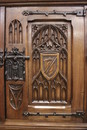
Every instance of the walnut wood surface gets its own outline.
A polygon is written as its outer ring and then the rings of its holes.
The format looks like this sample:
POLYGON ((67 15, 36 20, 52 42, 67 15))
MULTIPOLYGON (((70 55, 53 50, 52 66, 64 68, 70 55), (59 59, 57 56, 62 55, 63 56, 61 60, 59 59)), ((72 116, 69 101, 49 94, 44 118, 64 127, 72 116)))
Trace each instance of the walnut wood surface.
POLYGON ((59 0, 53 0, 55 1, 49 0, 20 0, 22 1, 18 0, 0 0, 0 5, 5 6, 14 6, 27 5, 47 5, 45 6, 50 5, 86 5, 87 3, 87 1, 85 0, 61 0, 63 1, 59 0))
MULTIPOLYGON (((87 23, 87 15, 85 18, 85 112, 87 112, 87 78, 86 80, 87 74, 87 29, 86 31, 87 23)), ((86 123, 87 121, 87 113, 85 117, 86 123)), ((87 8, 87 6, 84 7, 87 8)))
MULTIPOLYGON (((74 122, 72 121, 79 122, 83 122, 81 121, 83 120, 70 117, 65 119, 58 117, 51 117, 47 119, 44 117, 39 117, 35 118, 31 117, 27 118, 22 115, 24 111, 35 112, 40 112, 44 113, 51 112, 59 112, 63 113, 64 112, 66 113, 78 111, 84 111, 84 99, 83 101, 84 95, 84 41, 84 17, 78 17, 74 15, 67 15, 67 17, 62 16, 58 15, 53 16, 49 15, 48 17, 43 15, 40 16, 38 15, 23 16, 22 13, 25 10, 35 11, 36 10, 42 10, 50 11, 54 10, 54 9, 59 11, 63 10, 72 11, 79 9, 83 9, 83 7, 59 7, 61 8, 53 7, 34 7, 36 8, 31 7, 27 7, 9 8, 9 6, 6 10, 6 47, 8 52, 10 52, 14 47, 18 48, 20 53, 22 50, 24 46, 25 48, 26 56, 30 56, 30 60, 25 62, 25 72, 26 70, 25 77, 25 81, 19 81, 7 80, 6 83, 6 92, 7 118, 16 118, 27 119, 30 121, 44 121, 69 122, 74 122), (64 65, 61 65, 61 58, 57 58, 59 68, 57 67, 58 71, 53 75, 53 79, 48 76, 43 69, 43 65, 47 68, 48 63, 44 64, 43 60, 44 56, 47 57, 47 61, 49 59, 49 54, 51 56, 50 57, 60 55, 60 53, 57 49, 58 47, 55 48, 54 43, 56 44, 60 44, 60 36, 62 40, 62 44, 64 44, 64 56, 66 57, 67 63, 65 61, 64 65), (58 90, 57 94, 55 93, 56 89, 56 84, 54 84, 54 79, 56 83, 56 75, 60 72, 62 73, 62 77, 64 80, 61 85, 66 88, 66 94, 64 89, 62 99, 63 102, 61 102, 61 97, 59 93, 63 91, 58 90), (22 84, 23 86, 23 92, 21 88, 21 95, 20 95, 15 88, 14 84, 18 86, 18 85, 22 84), (49 86, 48 92, 47 96, 45 92, 43 89, 42 91, 42 87, 49 86), (14 103, 19 102, 18 104, 19 108, 17 108, 19 110, 14 110, 16 109, 17 105, 14 103), (55 91, 54 90, 50 91, 51 86, 54 87, 55 91), (20 96, 16 98, 11 97, 16 95, 15 94, 20 96), (47 40, 46 45, 44 44, 43 39, 45 42, 45 38, 47 40), (21 105, 20 105, 19 99, 23 100, 21 105), (41 48, 40 44, 43 43, 43 47, 41 50, 41 48), (36 47, 39 51, 39 53, 38 54, 36 50, 35 52, 36 47), (21 33, 22 40, 20 40, 20 31, 21 33), (67 57, 65 52, 68 52, 68 59, 67 57), (64 30, 65 28, 64 33, 61 27, 63 26, 64 30), (47 82, 47 84, 44 84, 43 81, 47 82), (19 25, 21 25, 22 29, 21 30, 19 25), (48 81, 50 81, 52 82, 48 84, 48 81), (50 38, 50 35, 52 35, 52 38, 50 38), (39 43, 41 43, 37 46, 35 46, 39 43), (41 75, 43 77, 40 77, 40 73, 41 75), (55 40, 55 36, 56 38, 56 43, 55 40), (22 41, 22 43, 20 42, 18 41, 22 41), (72 83, 71 85, 71 81, 72 79, 72 83), (54 53, 55 50, 55 55, 54 53), (64 84, 66 83, 67 85, 64 84), (43 94, 44 91, 44 96, 43 94), (47 108, 44 107, 46 106, 47 108), (59 107, 58 109, 56 108, 59 107)), ((15 69, 15 77, 17 78, 17 72, 15 68, 15 67, 17 67, 12 65, 13 67, 12 73, 14 72, 13 70, 15 69)), ((52 70, 49 69, 49 75, 53 69, 55 73, 55 69, 51 68, 52 70)), ((57 82, 59 82, 59 79, 57 79, 57 82)), ((14 76, 12 77, 9 78, 14 78, 14 76)), ((60 80, 62 79, 59 76, 60 80)), ((56 65, 56 61, 55 64, 53 65, 56 65)))
POLYGON ((14 130, 22 130, 20 129, 25 130, 33 130, 31 129, 36 130, 34 129, 38 130, 42 130, 40 129, 45 130, 43 129, 48 130, 75 130, 73 129, 78 130, 86 130, 87 128, 87 124, 86 123, 82 124, 84 123, 62 123, 64 124, 60 123, 52 123, 48 122, 50 123, 44 122, 45 123, 41 122, 43 123, 34 122, 34 123, 27 121, 15 120, 11 121, 13 120, 6 120, 6 122, 5 123, 1 123, 0 126, 0 130, 5 130, 3 129, 11 130, 9 129, 14 130))
MULTIPOLYGON (((49 1, 42 0, 44 1, 35 0, 26 2, 23 0, 21 2, 17 0, 12 1, 8 0, 7 1, 3 0, 4 1, 0 1, 0 5, 4 5, 8 7, 6 7, 6 16, 5 13, 5 8, 0 6, 0 34, 1 32, 0 39, 0 49, 1 47, 4 51, 4 47, 7 48, 7 53, 9 57, 9 53, 10 54, 14 55, 14 50, 18 51, 19 56, 22 54, 26 56, 30 56, 30 61, 27 60, 22 62, 18 59, 14 58, 11 62, 9 70, 8 62, 9 60, 6 61, 5 71, 6 77, 4 77, 4 67, 0 68, 0 112, 0 117, 2 120, 6 118, 7 120, 0 124, 0 129, 14 129, 12 130, 19 129, 53 129, 74 129, 78 130, 79 129, 83 130, 83 129, 87 130, 87 124, 81 122, 87 122, 87 81, 86 77, 87 73, 87 64, 86 53, 87 49, 86 45, 87 39, 86 29, 87 25, 87 17, 78 17, 75 15, 68 15, 65 17, 62 15, 37 15, 23 16, 22 13, 25 10, 35 11, 38 10, 46 11, 48 12, 53 10, 62 11, 73 11, 81 9, 84 9, 84 7, 80 6, 67 6, 70 5, 78 5, 87 4, 87 0, 81 1, 83 0, 71 1, 66 0, 60 1, 49 1), (61 117, 40 117, 38 116, 24 117, 23 114, 24 111, 33 112, 49 113, 50 112, 67 113, 79 111, 85 111, 85 116, 84 120, 80 118, 70 117, 65 118, 61 117), (65 89, 63 91, 56 88, 58 87, 54 83, 54 79, 56 82, 56 76, 59 71, 63 72, 62 73, 62 79, 62 85, 65 89), (56 48, 52 45, 60 43, 59 35, 62 40, 62 44, 64 44, 65 51, 61 56, 59 51, 57 52, 56 48), (46 62, 42 62, 49 59, 54 57, 54 66, 48 69, 47 65, 50 63, 46 62), (46 45, 43 44, 42 49, 37 47, 41 45, 36 46, 35 43, 44 43, 47 37, 46 45), (21 71, 17 71, 17 60, 22 68, 21 71), (66 6, 59 6, 57 7, 52 5, 68 5, 66 6), (20 5, 24 5, 24 7, 13 7, 14 6, 18 6, 20 5), (55 74, 51 76, 51 72, 54 70, 55 74), (10 68, 12 72, 15 75, 10 75, 10 68), (25 53, 22 53, 23 48, 25 48, 25 53), (35 51, 36 47, 39 51, 39 53, 35 51), (56 61, 59 62, 56 68, 56 61), (63 26, 65 30, 61 29, 61 26, 63 26), (49 75, 45 72, 49 70, 49 75), (25 80, 22 75, 24 72, 25 80), (53 36, 55 40, 49 36, 53 36), (43 70, 45 66, 46 71, 43 70), (55 73, 55 66, 57 71, 55 73), (6 84, 6 91, 5 88, 5 82, 6 84), (21 118, 23 120, 17 120, 21 118), (30 5, 28 6, 25 7, 25 5, 30 5), (38 5, 43 5, 41 7, 38 5), (48 9, 48 4, 50 6, 48 9), (62 63, 61 61, 61 57, 62 57, 62 63), (43 83, 44 80, 46 84, 43 83), (7 119, 12 119, 12 121, 7 119), (12 6, 11 8, 8 6, 12 6), (25 68, 23 68, 24 64, 25 68), (36 85, 37 79, 38 81, 36 85)), ((61 80, 58 76, 57 81, 61 80)), ((87 7, 86 5, 85 10, 87 7)))
MULTIPOLYGON (((4 66, 0 67, 0 119, 3 120, 5 119, 5 94, 4 91, 5 93, 4 89, 5 91, 4 85, 5 87, 4 78, 4 66)), ((0 29, 0 48, 3 52, 4 55, 4 34, 5 20, 5 8, 4 7, 0 7, 0 26, 1 24, 0 29)))

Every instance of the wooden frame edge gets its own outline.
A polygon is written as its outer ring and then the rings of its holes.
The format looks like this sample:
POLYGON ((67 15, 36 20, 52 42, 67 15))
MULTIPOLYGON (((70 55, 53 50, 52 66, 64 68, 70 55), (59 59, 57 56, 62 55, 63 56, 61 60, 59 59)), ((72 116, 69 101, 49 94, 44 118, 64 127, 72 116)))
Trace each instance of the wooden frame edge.
POLYGON ((72 129, 79 130, 87 130, 87 123, 54 123, 50 122, 52 123, 43 122, 41 123, 37 122, 31 123, 33 122, 28 122, 27 120, 23 121, 19 120, 6 120, 6 121, 0 124, 0 130, 5 130, 3 129, 10 130, 16 130, 14 129, 19 130, 42 130, 40 129, 45 130, 43 129, 48 130, 74 130, 72 129))
MULTIPOLYGON (((1 122, 3 120, 5 120, 5 93, 4 88, 5 90, 4 83, 4 64, 1 68, 0 66, 0 118, 1 122)), ((4 40, 5 36, 4 38, 5 32, 4 34, 5 30, 4 32, 5 26, 4 28, 5 24, 5 7, 0 7, 0 48, 3 52, 4 55, 4 48, 5 38, 4 40)))
POLYGON ((62 5, 63 6, 72 5, 76 6, 74 5, 78 6, 77 5, 83 6, 81 5, 87 5, 87 0, 53 0, 55 1, 51 0, 20 0, 22 1, 18 0, 2 0, 4 1, 0 0, 0 6, 8 6, 6 7, 11 6, 38 6, 36 5, 41 6, 53 6, 62 5))

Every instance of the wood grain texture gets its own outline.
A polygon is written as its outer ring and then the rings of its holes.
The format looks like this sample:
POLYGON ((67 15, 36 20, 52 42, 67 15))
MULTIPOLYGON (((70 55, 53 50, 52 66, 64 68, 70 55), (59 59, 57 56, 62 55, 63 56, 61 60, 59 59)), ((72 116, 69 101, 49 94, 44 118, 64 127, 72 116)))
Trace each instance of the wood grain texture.
MULTIPOLYGON (((7 2, 6 3, 12 2, 10 3, 18 2, 16 3, 20 2, 18 3, 25 2, 52 2, 52 0, 20 0, 22 1, 18 0, 11 0, 13 1, 9 0, 0 0, 0 4, 1 3, 7 2)), ((54 2, 71 2, 69 3, 74 2, 72 3, 80 2, 78 3, 82 2, 86 2, 86 0, 69 0, 71 1, 67 0, 61 0, 63 1, 59 0, 54 0, 54 2)))
MULTIPOLYGON (((0 69, 0 119, 4 120, 5 118, 5 91, 4 78, 4 67, 3 65, 0 69)), ((5 8, 4 7, 0 7, 0 49, 2 49, 3 51, 4 54, 4 33, 5 21, 5 8)))
MULTIPOLYGON (((87 26, 87 13, 86 11, 85 24, 85 44, 84 49, 85 47, 84 51, 85 57, 84 55, 85 67, 85 73, 84 74, 85 78, 84 82, 85 80, 84 84, 85 82, 85 98, 84 96, 85 103, 84 104, 85 114, 86 112, 85 117, 85 122, 87 122, 87 28, 86 30, 87 26)), ((87 6, 84 7, 87 8, 87 6)))
MULTIPOLYGON (((27 61, 24 60, 19 58, 19 60, 9 59, 6 60, 7 64, 6 66, 7 66, 5 71, 7 74, 6 78, 7 77, 11 77, 6 79, 6 94, 8 95, 6 99, 7 103, 6 102, 7 108, 7 117, 11 118, 12 117, 16 117, 22 118, 23 111, 26 107, 27 101, 28 103, 27 96, 27 92, 28 94, 27 87, 27 69, 26 65, 27 61), (10 67, 10 71, 8 68, 9 68, 9 65, 11 65, 10 67), (10 64, 11 62, 13 64, 10 64), (14 80, 15 79, 17 80, 14 80), (14 87, 11 87, 12 86, 14 87)), ((14 54, 19 54, 19 56, 25 56, 26 54, 26 41, 25 43, 26 38, 25 33, 26 35, 26 29, 25 24, 20 21, 22 20, 18 21, 16 17, 15 19, 11 20, 9 24, 8 22, 6 23, 7 27, 6 44, 7 51, 7 55, 9 52, 9 56, 16 55, 14 54), (25 52, 23 55, 23 50, 25 50, 25 52), (22 29, 23 27, 23 31, 22 29), (15 52, 17 53, 14 53, 15 52)), ((10 16, 11 15, 7 16, 10 17, 10 16)))
POLYGON ((86 5, 87 3, 87 1, 85 0, 61 0, 63 1, 59 0, 53 0, 55 1, 49 0, 20 0, 22 1, 18 0, 0 0, 0 5, 4 6, 2 5, 7 6, 14 6, 27 5, 47 5, 45 6, 50 5, 48 6, 53 5, 65 5, 63 6, 68 5, 86 5))
MULTIPOLYGON (((84 17, 78 17, 75 15, 68 15, 65 17, 62 15, 49 15, 48 17, 44 15, 37 15, 23 16, 22 13, 24 10, 28 10, 33 11, 38 10, 42 11, 46 10, 48 12, 54 10, 54 9, 60 11, 73 11, 79 9, 83 9, 83 7, 62 7, 58 8, 53 6, 48 8, 49 7, 40 7, 36 6, 38 7, 21 7, 9 8, 9 6, 6 10, 6 46, 10 52, 15 45, 21 51, 24 46, 26 49, 26 56, 30 55, 30 60, 26 62, 26 68, 25 66, 26 72, 26 79, 25 84, 23 88, 23 101, 21 106, 19 110, 15 111, 11 106, 9 100, 9 84, 22 84, 24 82, 18 81, 15 83, 15 81, 5 81, 7 82, 6 87, 7 96, 6 100, 7 104, 7 118, 12 119, 25 119, 25 118, 29 120, 30 121, 38 121, 44 122, 42 121, 53 122, 84 122, 82 121, 84 120, 71 117, 64 118, 56 117, 51 117, 46 119, 44 116, 40 117, 39 116, 36 118, 32 116, 28 117, 27 118, 22 115, 24 111, 35 112, 35 113, 39 112, 44 113, 51 113, 55 112, 62 113, 67 113, 79 111, 84 111, 84 81, 84 25, 84 17), (64 44, 66 41, 63 39, 64 33, 69 36, 67 36, 68 44, 67 42, 68 47, 68 59, 67 61, 68 67, 65 67, 65 62, 63 68, 60 64, 62 70, 65 74, 66 76, 66 70, 68 74, 67 78, 68 86, 67 88, 68 92, 67 97, 68 105, 55 103, 55 98, 58 100, 60 101, 60 97, 59 93, 59 89, 57 95, 58 97, 56 98, 54 92, 56 91, 52 91, 52 95, 51 97, 51 92, 49 92, 50 95, 48 99, 48 91, 47 93, 46 91, 44 96, 42 96, 43 94, 42 86, 41 85, 39 90, 38 88, 39 94, 39 98, 38 98, 37 93, 37 91, 32 91, 33 83, 32 85, 33 77, 37 74, 38 70, 40 70, 39 62, 38 64, 39 58, 39 57, 36 52, 34 57, 33 55, 33 51, 37 48, 34 48, 35 43, 41 42, 40 43, 40 44, 47 38, 48 44, 44 45, 41 53, 44 53, 43 49, 47 50, 44 52, 51 54, 53 50, 52 47, 54 48, 55 51, 58 48, 53 47, 53 45, 56 41, 54 39, 52 43, 52 37, 50 41, 48 36, 52 35, 53 38, 60 41, 60 36, 63 41, 64 44), (13 43, 13 44, 9 42, 9 28, 10 22, 11 24, 14 19, 19 20, 21 24, 23 29, 23 44, 17 43, 13 43), (60 28, 60 26, 58 25, 68 25, 68 30, 61 30, 66 32, 62 33, 61 33, 53 28, 56 26, 59 26, 55 28, 60 28), (36 33, 33 32, 34 25, 42 26, 46 26, 44 30, 41 26, 37 31, 35 28, 36 33), (38 99, 38 101, 37 103, 33 102, 32 98, 32 94, 33 96, 34 101, 38 99), (40 101, 44 100, 45 99, 48 101, 48 103, 44 102, 39 102, 40 101), (49 104, 49 99, 49 98, 53 100, 53 102, 49 104), (35 58, 37 58, 38 60, 35 64, 35 58), (35 35, 35 38, 33 38, 33 35, 35 35), (45 36, 46 34, 47 32, 47 36, 45 36), (71 81, 72 79, 72 83, 71 85, 71 81), (52 26, 47 26, 50 25, 52 26), (81 29, 82 31, 79 30, 81 29), (72 52, 72 57, 71 55, 72 52), (70 73, 72 72, 73 74, 70 73)), ((17 40, 17 36, 16 32, 18 31, 19 33, 19 29, 15 28, 17 29, 15 33, 14 32, 12 33, 16 35, 16 42, 17 40)), ((65 92, 63 92, 63 97, 65 102, 65 92)), ((40 47, 38 51, 41 51, 40 47)), ((12 30, 11 27, 10 25, 10 30, 12 30)), ((66 28, 66 26, 62 27, 66 28)), ((66 43, 65 45, 64 47, 66 47, 66 43)), ((42 85, 42 83, 39 84, 42 85)))
POLYGON ((26 121, 18 120, 12 120, 14 121, 10 120, 6 120, 6 122, 0 124, 0 130, 6 130, 4 129, 9 130, 75 130, 73 129, 78 130, 87 130, 87 124, 86 123, 82 124, 84 123, 62 123, 64 124, 60 123, 49 123, 51 122, 47 123, 47 122, 42 123, 34 122, 34 123, 26 121))
MULTIPOLYGON (((4 100, 5 93, 4 93, 4 68, 0 69, 0 73, 3 77, 0 77, 0 106, 0 113, 1 119, 5 118, 4 113, 6 112, 6 119, 4 123, 0 123, 0 130, 5 130, 3 129, 12 130, 35 130, 33 129, 40 130, 56 130, 54 129, 61 130, 87 130, 87 123, 81 123, 83 122, 87 122, 87 78, 86 80, 87 74, 87 54, 86 56, 87 50, 87 44, 86 46, 87 38, 86 30, 87 26, 87 17, 84 19, 84 17, 78 17, 74 15, 68 15, 65 17, 62 15, 49 15, 48 17, 44 15, 31 15, 27 17, 23 16, 22 13, 25 10, 31 10, 33 11, 38 10, 42 10, 50 11, 54 10, 62 11, 60 10, 67 11, 74 11, 78 9, 83 9, 83 7, 71 6, 64 7, 60 6, 54 6, 57 5, 83 5, 87 3, 87 1, 77 0, 61 0, 63 1, 57 0, 53 1, 45 0, 39 1, 41 0, 25 0, 27 1, 21 0, 21 2, 18 0, 10 1, 12 0, 4 0, 0 1, 0 5, 10 6, 33 5, 28 7, 17 7, 13 8, 7 7, 6 10, 6 30, 4 28, 5 25, 4 20, 4 7, 0 8, 1 13, 0 18, 0 22, 2 26, 0 26, 0 30, 1 38, 0 47, 4 48, 4 38, 3 36, 6 31, 6 43, 5 47, 10 51, 16 46, 21 52, 24 46, 26 50, 25 53, 26 56, 30 55, 30 61, 25 61, 25 80, 19 81, 20 80, 14 81, 15 77, 17 78, 17 71, 15 63, 13 68, 14 72, 12 70, 13 76, 13 80, 6 80, 6 111, 4 105, 5 101, 4 100), (62 96, 62 100, 69 102, 69 106, 65 105, 61 103, 56 105, 55 101, 61 101, 60 97, 61 97, 59 89, 55 91, 54 89, 56 85, 49 83, 49 85, 53 85, 53 89, 51 93, 50 86, 49 91, 44 91, 42 87, 48 84, 43 85, 41 82, 43 82, 41 78, 40 84, 38 88, 39 94, 35 90, 35 85, 32 84, 33 79, 39 70, 43 68, 44 63, 46 67, 48 63, 45 64, 43 61, 43 56, 45 56, 49 59, 49 55, 54 57, 55 60, 56 55, 51 54, 53 48, 51 48, 54 42, 56 41, 51 38, 47 40, 48 44, 46 44, 45 48, 47 52, 45 55, 41 51, 42 58, 41 65, 42 63, 42 68, 40 68, 39 57, 36 51, 34 58, 33 55, 33 43, 38 43, 38 38, 40 43, 44 43, 42 41, 51 35, 58 41, 60 36, 63 40, 62 45, 66 40, 62 36, 58 31, 54 29, 59 23, 64 25, 65 23, 69 25, 67 33, 65 32, 68 36, 67 35, 68 43, 68 50, 65 46, 65 48, 68 52, 68 60, 63 63, 59 60, 59 55, 56 61, 61 63, 60 68, 57 69, 57 73, 61 69, 67 79, 68 85, 64 85, 67 89, 68 93, 67 95, 63 90, 62 96), (35 116, 23 117, 23 112, 26 111, 32 112, 51 113, 55 112, 62 113, 67 113, 79 111, 85 111, 86 112, 85 121, 80 118, 68 117, 65 118, 61 117, 50 117, 46 118, 45 116, 41 117, 39 116, 35 116), (39 33, 33 33, 32 26, 33 24, 40 25, 42 23, 46 29, 40 28, 39 33), (41 102, 40 101, 49 101, 47 102, 54 101, 51 105, 41 102), (50 47, 51 52, 47 55, 48 51, 46 46, 50 47), (32 39, 33 34, 35 35, 34 42, 32 39), (34 104, 33 100, 39 103, 34 104), (84 44, 84 35, 85 37, 85 47, 84 44), (56 36, 56 32, 58 33, 58 37, 56 36), (85 19, 85 29, 84 26, 84 21, 85 19), (43 5, 41 7, 38 5, 43 5), (50 6, 48 9, 48 4, 50 6), (72 84, 70 83, 72 79, 72 84), (47 32, 47 36, 45 36, 46 34, 47 32), (39 39, 38 37, 39 34, 39 39), (85 69, 85 74, 84 72, 85 69), (67 75, 68 72, 68 77, 67 75)), ((48 82, 50 78, 53 81, 50 77, 50 73, 54 70, 55 66, 49 70, 49 75, 47 73, 44 79, 47 77, 48 82)), ((57 50, 57 45, 56 48, 57 50)), ((45 82, 46 84, 46 79, 45 82)))

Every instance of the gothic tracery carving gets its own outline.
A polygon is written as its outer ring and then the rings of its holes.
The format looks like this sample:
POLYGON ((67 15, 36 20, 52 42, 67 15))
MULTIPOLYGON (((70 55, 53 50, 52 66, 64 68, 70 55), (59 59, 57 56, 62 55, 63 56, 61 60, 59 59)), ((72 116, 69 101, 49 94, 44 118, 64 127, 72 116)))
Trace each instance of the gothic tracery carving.
POLYGON ((23 85, 21 84, 10 84, 9 87, 9 96, 10 104, 12 107, 12 108, 16 110, 19 109, 22 103, 23 97, 23 85))
POLYGON ((67 24, 59 24, 51 25, 53 24, 47 25, 49 24, 41 25, 33 24, 32 27, 32 46, 33 50, 32 51, 33 65, 32 70, 33 68, 33 79, 32 83, 33 95, 33 101, 36 102, 41 102, 39 101, 46 102, 52 102, 63 103, 67 103, 67 59, 68 53, 67 44, 67 28, 68 30, 67 24), (58 59, 56 58, 59 54, 59 58, 58 59), (59 65, 59 68, 57 72, 57 67, 58 67, 59 65), (54 73, 56 75, 53 77, 54 73), (49 77, 52 76, 52 78, 49 77), (56 69, 54 69, 55 67, 56 69), (56 72, 54 71, 56 70, 56 72), (48 75, 48 79, 47 77, 48 75))
POLYGON ((23 42, 23 31, 22 24, 19 22, 21 21, 19 21, 15 19, 15 20, 12 21, 9 26, 9 43, 12 44, 17 44, 15 43, 20 44, 18 43, 22 44, 23 42))

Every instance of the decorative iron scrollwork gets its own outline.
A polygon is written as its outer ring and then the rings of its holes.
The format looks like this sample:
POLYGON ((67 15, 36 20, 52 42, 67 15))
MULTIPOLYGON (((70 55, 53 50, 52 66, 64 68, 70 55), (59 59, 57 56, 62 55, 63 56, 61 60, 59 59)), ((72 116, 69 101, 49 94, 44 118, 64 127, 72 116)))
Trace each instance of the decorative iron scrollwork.
POLYGON ((29 60, 29 56, 25 56, 25 49, 22 49, 24 50, 20 52, 19 49, 14 47, 15 48, 11 48, 13 49, 9 52, 8 53, 6 49, 5 56, 6 63, 5 66, 6 71, 5 72, 7 81, 8 80, 16 80, 14 81, 19 80, 25 80, 25 60, 29 60))
POLYGON ((3 50, 0 49, 0 66, 1 68, 4 64, 4 58, 3 60, 4 57, 3 50))
POLYGON ((72 113, 55 113, 57 112, 49 113, 38 113, 40 112, 35 113, 31 113, 27 111, 26 110, 23 114, 23 116, 27 117, 28 116, 45 116, 47 118, 50 116, 60 116, 64 118, 68 116, 72 116, 77 118, 81 118, 84 119, 85 112, 81 111, 79 111, 72 113))
POLYGON ((48 11, 38 11, 40 10, 32 11, 26 10, 21 13, 25 16, 34 15, 43 15, 47 16, 52 15, 62 15, 66 17, 68 15, 75 15, 79 17, 85 16, 86 14, 86 10, 84 10, 86 9, 82 10, 68 11, 59 11, 55 10, 46 12, 48 11))

